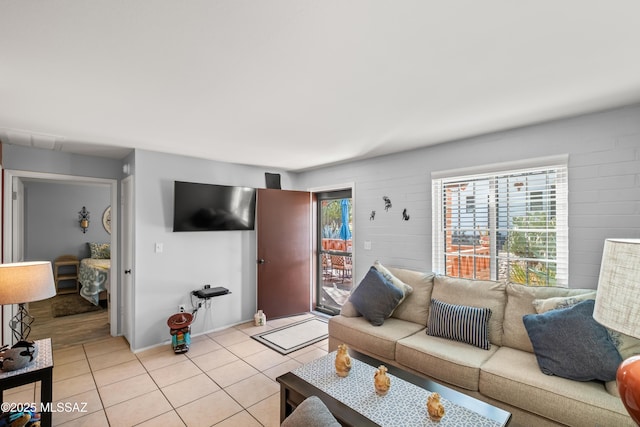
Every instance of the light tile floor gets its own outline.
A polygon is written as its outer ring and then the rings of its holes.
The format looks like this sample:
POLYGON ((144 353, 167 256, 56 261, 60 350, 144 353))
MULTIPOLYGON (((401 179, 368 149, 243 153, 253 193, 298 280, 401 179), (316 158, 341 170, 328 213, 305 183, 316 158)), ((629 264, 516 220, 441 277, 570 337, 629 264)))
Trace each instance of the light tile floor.
MULTIPOLYGON (((117 337, 54 351, 53 394, 54 402, 61 402, 74 411, 61 411, 53 414, 53 426, 77 427, 82 426, 100 427, 153 426, 173 427, 178 426, 279 426, 279 385, 275 380, 278 376, 314 359, 327 354, 327 339, 284 356, 250 338, 254 334, 313 316, 308 314, 289 318, 268 321, 266 326, 256 327, 249 323, 193 338, 189 352, 177 356, 168 344, 135 354, 130 351, 125 339, 117 337)), ((38 402, 40 391, 39 384, 14 388, 4 393, 6 402, 38 402)))

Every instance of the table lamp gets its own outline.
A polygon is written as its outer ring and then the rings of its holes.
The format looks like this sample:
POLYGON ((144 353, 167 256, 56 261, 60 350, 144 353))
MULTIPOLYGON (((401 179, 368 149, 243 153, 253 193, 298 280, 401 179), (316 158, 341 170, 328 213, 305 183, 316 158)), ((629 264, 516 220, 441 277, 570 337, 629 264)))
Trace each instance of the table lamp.
MULTIPOLYGON (((605 242, 593 316, 596 321, 609 328, 619 332, 640 339, 640 239, 607 239, 605 242)), ((619 392, 624 405, 634 421, 640 426, 640 354, 629 358, 622 362, 618 369, 616 378, 619 392)))
POLYGON ((0 304, 4 305, 11 304, 19 304, 19 310, 9 323, 16 341, 26 340, 29 335, 34 318, 30 316, 26 308, 25 303, 46 299, 56 295, 51 263, 47 261, 26 262, 0 264, 0 304))

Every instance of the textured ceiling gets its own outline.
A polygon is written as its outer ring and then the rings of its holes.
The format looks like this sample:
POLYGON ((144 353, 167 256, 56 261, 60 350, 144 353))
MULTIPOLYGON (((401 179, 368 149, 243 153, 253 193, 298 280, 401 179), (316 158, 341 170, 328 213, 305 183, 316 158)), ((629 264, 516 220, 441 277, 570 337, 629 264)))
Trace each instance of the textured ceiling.
POLYGON ((195 0, 98 0, 0 1, 0 141, 117 158, 136 148, 291 170, 299 170, 420 147, 489 132, 640 102, 639 1, 556 1, 516 2, 489 0, 440 2, 426 1, 195 0))

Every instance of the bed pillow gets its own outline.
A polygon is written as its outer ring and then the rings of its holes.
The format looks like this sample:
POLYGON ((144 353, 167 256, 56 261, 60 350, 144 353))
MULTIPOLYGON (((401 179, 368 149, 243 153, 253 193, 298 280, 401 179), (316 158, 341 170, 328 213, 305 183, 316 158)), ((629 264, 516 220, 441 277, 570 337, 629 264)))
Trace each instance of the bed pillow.
POLYGON ((482 308, 449 304, 432 298, 429 316, 429 320, 427 330, 428 335, 440 337, 462 342, 473 345, 482 349, 488 350, 491 345, 489 339, 489 322, 492 313, 490 308, 482 308))
POLYGON ((404 297, 404 293, 394 285, 388 281, 372 266, 366 275, 352 293, 349 300, 360 314, 362 314, 372 325, 379 326, 383 324, 404 297))
POLYGON ((594 300, 586 300, 568 308, 548 311, 542 314, 530 314, 523 316, 523 321, 532 344, 541 371, 548 375, 553 375, 578 381, 600 380, 605 382, 614 380, 618 366, 622 360, 605 327, 601 325, 593 319, 594 300))
POLYGON ((110 243, 99 243, 89 242, 90 254, 90 258, 97 259, 110 259, 110 243))

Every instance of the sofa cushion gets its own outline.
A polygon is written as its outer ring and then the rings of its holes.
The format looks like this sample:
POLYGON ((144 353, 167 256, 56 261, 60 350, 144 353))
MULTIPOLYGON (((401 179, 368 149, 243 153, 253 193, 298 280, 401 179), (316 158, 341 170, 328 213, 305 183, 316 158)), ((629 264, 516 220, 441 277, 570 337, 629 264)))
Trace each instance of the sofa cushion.
POLYGON ((432 298, 430 309, 430 313, 427 331, 428 335, 450 339, 473 345, 486 350, 491 347, 488 337, 488 323, 491 316, 491 310, 487 308, 479 308, 445 303, 432 298))
POLYGON ((528 352, 502 346, 482 367, 480 375, 479 390, 485 396, 542 416, 566 425, 585 426, 632 426, 633 422, 627 413, 620 399, 609 394, 602 383, 593 381, 581 382, 543 374, 538 367, 534 354, 528 352))
POLYGON ((413 292, 394 310, 392 317, 420 324, 424 327, 427 323, 429 302, 432 296, 434 273, 425 273, 404 269, 388 267, 388 270, 396 277, 413 288, 413 292))
POLYGON ((374 326, 363 317, 353 317, 349 318, 342 316, 335 316, 329 319, 328 328, 331 339, 341 343, 347 343, 348 346, 371 355, 390 360, 395 359, 396 347, 396 342, 400 339, 424 330, 423 326, 415 323, 393 318, 387 319, 382 327, 378 327, 374 326))
POLYGON ((342 306, 340 311, 340 315, 347 317, 358 317, 362 315, 357 311, 357 310, 351 301, 347 300, 342 306))
POLYGON ((548 311, 571 307, 583 301, 590 299, 595 300, 596 296, 596 291, 593 291, 578 295, 563 297, 556 297, 544 299, 535 299, 532 303, 536 312, 540 314, 544 313, 548 311))
POLYGON ((374 268, 389 282, 395 286, 403 292, 403 296, 399 303, 400 304, 404 301, 406 297, 410 295, 413 291, 412 287, 396 277, 384 266, 377 260, 376 260, 373 265, 374 268))
POLYGON ((437 275, 434 280, 434 286, 431 298, 451 304, 455 304, 483 308, 489 308, 492 313, 489 323, 489 338, 491 343, 498 345, 502 345, 502 325, 506 301, 505 284, 501 282, 455 278, 445 276, 437 275))
POLYGON ((493 345, 488 351, 463 343, 442 338, 430 336, 421 332, 399 340, 396 346, 396 361, 401 364, 433 378, 471 391, 477 391, 481 366, 494 354, 498 347, 493 345))
MULTIPOLYGON (((551 310, 569 307, 587 299, 591 299, 595 300, 597 291, 593 291, 580 295, 565 297, 559 297, 544 299, 537 299, 533 301, 534 308, 538 314, 540 314, 551 310)), ((606 329, 623 360, 635 355, 640 354, 640 340, 608 328, 606 329)))
POLYGON ((616 380, 612 380, 614 381, 609 381, 605 383, 605 387, 608 393, 616 397, 620 398, 620 394, 616 380))
POLYGON ((605 327, 601 325, 593 319, 594 300, 586 300, 568 308, 549 311, 543 314, 525 315, 523 320, 533 346, 538 363, 542 372, 548 375, 555 375, 578 381, 589 381, 593 380, 610 381, 615 379, 618 366, 622 360, 605 327))
POLYGON ((607 328, 607 329, 612 340, 623 360, 636 355, 640 355, 640 340, 625 334, 615 331, 611 329, 607 328))
POLYGON ((388 318, 405 296, 403 291, 395 286, 387 280, 372 266, 359 284, 353 291, 349 298, 354 307, 373 325, 377 326, 381 326, 386 318, 388 318))
POLYGON ((536 314, 533 304, 534 299, 545 299, 555 297, 561 297, 577 295, 594 292, 592 289, 573 289, 557 287, 536 287, 519 284, 510 283, 506 285, 507 301, 504 315, 503 328, 504 332, 503 345, 533 353, 533 348, 530 341, 522 319, 525 314, 536 314))

